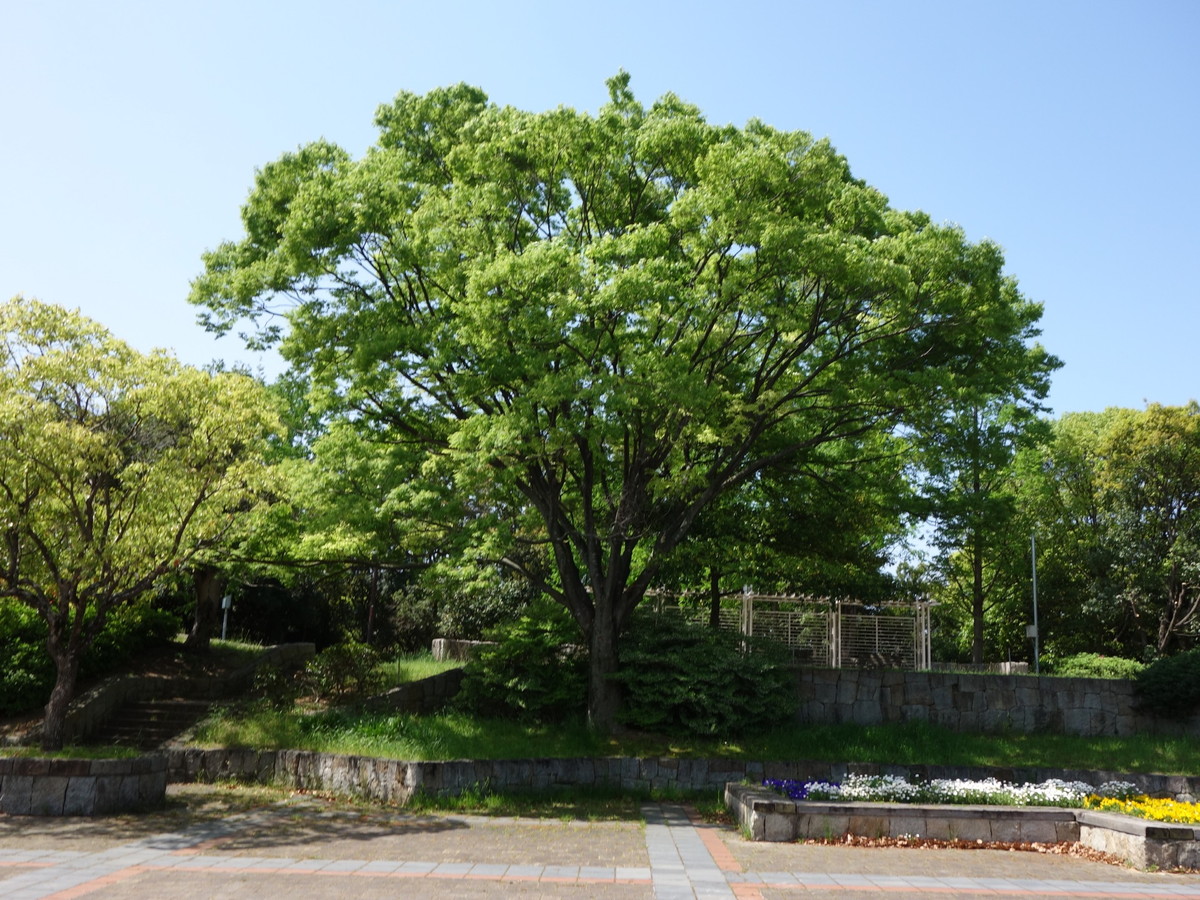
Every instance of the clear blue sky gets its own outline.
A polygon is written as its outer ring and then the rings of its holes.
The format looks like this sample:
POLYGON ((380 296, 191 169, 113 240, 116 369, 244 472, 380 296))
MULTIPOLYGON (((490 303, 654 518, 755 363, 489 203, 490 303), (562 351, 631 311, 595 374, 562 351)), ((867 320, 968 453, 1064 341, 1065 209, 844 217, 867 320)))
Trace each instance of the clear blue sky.
POLYGON ((0 45, 0 298, 20 293, 81 310, 139 348, 166 346, 191 363, 217 358, 256 362, 233 337, 216 342, 199 327, 185 299, 204 250, 241 234, 238 213, 256 168, 309 140, 325 136, 358 155, 373 141, 372 112, 401 89, 418 92, 460 81, 478 84, 497 102, 537 110, 563 105, 594 111, 606 98, 604 79, 624 67, 645 103, 670 90, 701 107, 711 121, 741 124, 751 117, 829 137, 861 176, 903 208, 917 208, 999 243, 1025 294, 1045 305, 1043 344, 1065 361, 1049 397, 1056 413, 1200 398, 1196 345, 1200 335, 1200 175, 1196 169, 1200 139, 1200 2, 847 0, 748 2, 385 2, 43 2, 7 5, 0 45))

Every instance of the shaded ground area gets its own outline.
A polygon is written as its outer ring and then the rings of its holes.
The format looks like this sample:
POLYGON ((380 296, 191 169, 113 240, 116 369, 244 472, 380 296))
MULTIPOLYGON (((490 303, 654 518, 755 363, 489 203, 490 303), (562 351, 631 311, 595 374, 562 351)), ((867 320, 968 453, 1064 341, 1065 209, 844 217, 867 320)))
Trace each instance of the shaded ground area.
POLYGON ((1200 897, 1200 876, 1141 872, 1089 860, 1035 853, 992 850, 869 848, 834 845, 749 843, 729 824, 704 824, 675 804, 645 804, 638 819, 593 822, 559 819, 521 819, 437 813, 412 813, 274 789, 211 785, 173 785, 169 790, 169 808, 148 815, 55 819, 0 816, 0 894, 8 900, 40 900, 86 896, 100 900, 288 897, 293 900, 333 896, 375 897, 528 897, 768 900, 798 897, 875 898, 887 895, 958 897, 1200 897))
POLYGON ((95 852, 158 834, 183 830, 199 824, 223 821, 229 816, 266 808, 288 797, 290 792, 251 786, 221 785, 168 785, 166 809, 146 813, 91 817, 37 817, 0 815, 0 848, 35 848, 95 852))

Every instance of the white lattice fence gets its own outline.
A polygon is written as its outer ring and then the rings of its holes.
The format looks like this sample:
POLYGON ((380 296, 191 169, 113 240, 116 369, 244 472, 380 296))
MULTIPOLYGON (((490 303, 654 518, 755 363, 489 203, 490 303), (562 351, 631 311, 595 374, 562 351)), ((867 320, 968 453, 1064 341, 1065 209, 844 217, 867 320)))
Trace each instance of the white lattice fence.
POLYGON ((841 666, 846 667, 864 667, 917 668, 916 649, 917 639, 915 618, 890 615, 856 615, 843 613, 841 617, 841 666))
POLYGON ((743 633, 768 638, 789 647, 797 660, 821 666, 830 666, 831 655, 830 651, 832 619, 833 614, 827 604, 798 603, 761 605, 754 603, 750 608, 748 627, 743 627, 743 633))
MULTIPOLYGON (((736 606, 727 598, 720 608, 719 624, 722 629, 770 639, 788 647, 797 661, 813 665, 837 668, 882 667, 927 670, 930 666, 929 603, 924 602, 869 605, 793 596, 771 596, 742 593, 736 606)), ((707 605, 680 604, 677 597, 661 595, 656 597, 655 608, 702 623, 710 621, 707 605)))

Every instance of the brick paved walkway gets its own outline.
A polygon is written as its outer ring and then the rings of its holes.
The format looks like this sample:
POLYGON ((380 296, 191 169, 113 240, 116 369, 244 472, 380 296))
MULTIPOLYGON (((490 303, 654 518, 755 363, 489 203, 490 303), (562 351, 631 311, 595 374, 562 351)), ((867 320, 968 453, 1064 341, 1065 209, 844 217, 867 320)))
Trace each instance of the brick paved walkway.
POLYGON ((168 820, 160 818, 105 820, 0 819, 0 896, 8 900, 101 900, 287 897, 291 900, 352 896, 358 900, 413 895, 432 898, 533 897, 778 900, 797 897, 848 900, 897 894, 913 897, 1063 897, 1200 898, 1200 876, 1138 872, 1073 858, 993 851, 939 851, 752 844, 729 828, 695 824, 681 806, 645 805, 644 823, 535 821, 353 809, 295 797, 286 801, 150 834, 168 820))

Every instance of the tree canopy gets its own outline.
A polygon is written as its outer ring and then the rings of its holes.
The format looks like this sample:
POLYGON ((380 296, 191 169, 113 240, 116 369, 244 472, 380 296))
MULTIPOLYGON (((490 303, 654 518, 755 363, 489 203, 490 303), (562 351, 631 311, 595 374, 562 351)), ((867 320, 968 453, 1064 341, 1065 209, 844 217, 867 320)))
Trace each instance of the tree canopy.
POLYGON ((1100 413, 1071 413, 1054 423, 1053 442, 1028 454, 1020 500, 1027 520, 1039 531, 1041 595, 1050 605, 1052 637, 1069 648, 1125 653, 1132 656, 1165 655, 1186 646, 1200 634, 1200 472, 1200 408, 1194 402, 1186 406, 1149 405, 1145 410, 1111 408, 1100 413))
POLYGON ((63 718, 74 687, 79 661, 114 609, 144 595, 167 573, 182 568, 200 551, 221 541, 239 512, 255 502, 267 476, 261 453, 276 418, 259 384, 244 375, 211 374, 183 366, 165 354, 139 354, 78 313, 18 297, 0 306, 0 521, 4 522, 0 555, 0 596, 12 597, 35 609, 48 625, 48 649, 56 665, 57 679, 48 706, 42 741, 50 750, 61 746, 63 718))
POLYGON ((460 85, 420 95, 402 93, 376 113, 379 142, 360 160, 323 140, 264 165, 242 210, 245 236, 209 252, 191 293, 209 327, 223 331, 249 323, 251 342, 280 341, 284 357, 310 377, 324 408, 368 425, 379 439, 419 449, 425 458, 400 501, 420 504, 448 485, 467 509, 482 551, 506 562, 571 611, 590 650, 589 714, 598 725, 611 724, 619 698, 614 681, 618 636, 665 562, 713 501, 787 460, 800 471, 834 444, 894 427, 950 379, 1024 339, 1011 305, 1022 302, 994 244, 968 242, 960 230, 890 207, 882 194, 857 178, 828 142, 752 121, 742 128, 711 125, 694 107, 669 94, 647 108, 636 100, 623 73, 609 81, 610 100, 595 116, 564 108, 538 114, 494 105, 480 89, 460 85), (550 561, 545 567, 527 564, 531 552, 550 561))

